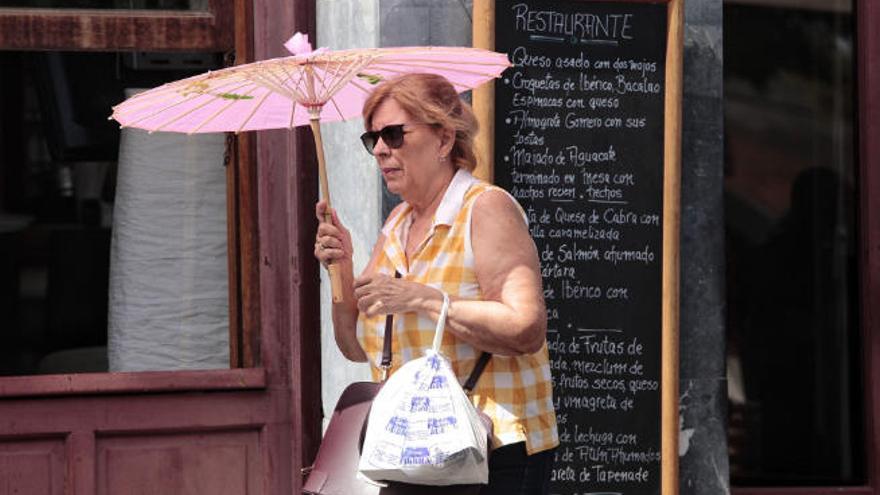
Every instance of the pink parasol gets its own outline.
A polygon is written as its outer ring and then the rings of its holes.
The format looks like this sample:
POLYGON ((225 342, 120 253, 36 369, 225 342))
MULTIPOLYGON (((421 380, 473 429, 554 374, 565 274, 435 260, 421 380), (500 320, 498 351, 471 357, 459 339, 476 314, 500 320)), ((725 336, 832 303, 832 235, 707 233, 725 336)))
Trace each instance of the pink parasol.
MULTIPOLYGON (((322 48, 313 51, 306 35, 297 32, 284 46, 294 55, 236 66, 172 82, 134 96, 113 108, 112 117, 124 127, 134 127, 147 130, 188 133, 229 132, 291 128, 311 124, 316 144, 322 193, 329 206, 330 200, 319 122, 339 121, 360 115, 364 101, 377 84, 403 74, 424 72, 442 75, 460 92, 472 89, 500 75, 510 64, 505 54, 467 47, 411 47, 360 49, 333 51, 322 48)), ((340 301, 342 292, 335 266, 329 266, 334 303, 340 301)))

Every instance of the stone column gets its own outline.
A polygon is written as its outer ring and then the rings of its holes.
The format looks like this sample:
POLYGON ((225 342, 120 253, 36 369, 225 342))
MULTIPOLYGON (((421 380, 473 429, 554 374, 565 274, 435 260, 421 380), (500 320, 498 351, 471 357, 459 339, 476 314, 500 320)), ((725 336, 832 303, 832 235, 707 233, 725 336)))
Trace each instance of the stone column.
POLYGON ((681 278, 680 365, 681 417, 680 495, 714 495, 730 493, 726 429, 727 388, 725 362, 725 328, 724 319, 725 299, 724 212, 722 206, 723 177, 722 34, 722 2, 718 0, 685 1, 685 28, 682 149, 681 278))

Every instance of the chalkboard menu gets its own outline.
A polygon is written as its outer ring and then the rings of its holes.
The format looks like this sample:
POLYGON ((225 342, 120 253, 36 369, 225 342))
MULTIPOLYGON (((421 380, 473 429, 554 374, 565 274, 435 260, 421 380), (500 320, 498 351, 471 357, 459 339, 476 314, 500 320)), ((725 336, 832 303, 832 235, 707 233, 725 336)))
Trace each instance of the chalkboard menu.
POLYGON ((495 180, 519 201, 529 216, 530 231, 539 250, 548 315, 548 335, 553 369, 554 391, 561 442, 552 478, 552 494, 655 494, 660 492, 660 386, 665 66, 668 6, 662 3, 553 1, 496 2, 495 50, 507 53, 514 66, 495 85, 495 180))

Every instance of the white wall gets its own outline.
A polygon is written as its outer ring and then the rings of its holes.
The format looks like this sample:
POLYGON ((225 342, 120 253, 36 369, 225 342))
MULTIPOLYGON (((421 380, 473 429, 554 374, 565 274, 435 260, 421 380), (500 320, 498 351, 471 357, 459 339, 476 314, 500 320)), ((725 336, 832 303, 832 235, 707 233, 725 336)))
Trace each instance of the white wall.
MULTIPOLYGON (((358 138, 363 131, 363 121, 358 118, 349 121, 324 124, 322 128, 332 202, 342 221, 351 232, 355 253, 354 257, 355 275, 359 274, 367 262, 381 225, 381 179, 372 157, 365 152, 358 138)), ((333 49, 376 47, 379 39, 378 0, 317 0, 317 42, 314 47, 324 46, 333 49)), ((342 390, 351 382, 370 379, 369 367, 364 363, 351 363, 342 356, 335 344, 330 316, 331 299, 327 274, 322 268, 321 289, 322 340, 322 395, 325 418, 329 418, 342 390)))

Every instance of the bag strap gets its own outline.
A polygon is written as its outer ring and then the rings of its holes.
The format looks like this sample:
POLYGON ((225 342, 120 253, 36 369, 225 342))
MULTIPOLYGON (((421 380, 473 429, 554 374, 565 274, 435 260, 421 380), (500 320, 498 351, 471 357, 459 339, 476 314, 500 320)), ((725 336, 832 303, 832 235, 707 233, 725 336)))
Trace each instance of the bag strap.
POLYGON ((441 290, 443 301, 440 313, 435 328, 435 333, 432 344, 432 349, 435 353, 439 353, 441 348, 442 340, 445 329, 446 320, 450 303, 449 297, 445 292, 441 290))
POLYGON ((492 355, 488 352, 483 352, 476 363, 474 368, 465 383, 462 387, 466 394, 470 395, 489 361, 492 355))
MULTIPOLYGON (((384 382, 387 378, 388 372, 391 367, 392 361, 392 343, 393 321, 393 314, 387 314, 386 319, 385 330, 383 338, 383 352, 380 367, 382 371, 382 381, 384 382)), ((401 278, 401 275, 399 271, 395 271, 395 278, 401 278)))

